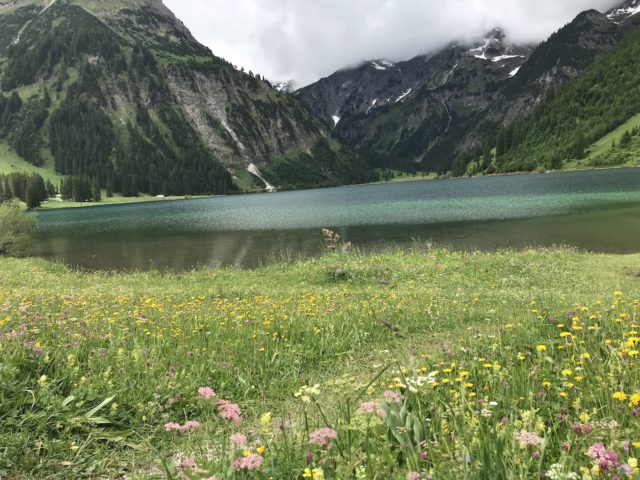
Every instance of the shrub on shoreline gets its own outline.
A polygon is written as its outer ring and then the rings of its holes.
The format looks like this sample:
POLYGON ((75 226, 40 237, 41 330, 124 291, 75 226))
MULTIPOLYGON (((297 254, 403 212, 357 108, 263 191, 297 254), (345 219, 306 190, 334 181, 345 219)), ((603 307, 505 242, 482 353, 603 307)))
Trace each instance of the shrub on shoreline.
POLYGON ((18 201, 11 201, 0 204, 0 256, 21 256, 25 254, 28 248, 36 228, 35 219, 30 215, 23 211, 18 201))

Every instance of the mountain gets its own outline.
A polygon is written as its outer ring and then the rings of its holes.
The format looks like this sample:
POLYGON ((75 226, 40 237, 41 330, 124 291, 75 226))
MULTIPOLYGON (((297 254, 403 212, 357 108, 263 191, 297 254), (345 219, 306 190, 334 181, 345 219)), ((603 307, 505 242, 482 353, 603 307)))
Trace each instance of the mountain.
POLYGON ((640 0, 628 0, 622 4, 610 10, 607 14, 608 18, 616 23, 629 23, 638 21, 640 18, 636 16, 640 13, 640 0))
POLYGON ((298 91, 297 96, 329 126, 333 125, 335 135, 381 164, 443 172, 451 170, 458 174, 466 172, 467 164, 496 145, 496 132, 529 115, 545 98, 576 78, 598 58, 615 48, 637 24, 640 0, 631 0, 605 14, 592 10, 583 13, 538 46, 513 44, 501 29, 495 29, 474 45, 454 44, 437 53, 394 64, 378 61, 365 63, 357 68, 344 70, 298 91))
POLYGON ((512 44, 501 29, 495 29, 477 42, 470 44, 453 44, 434 54, 418 56, 408 61, 395 63, 380 60, 368 62, 356 68, 340 71, 295 93, 312 111, 329 125, 334 125, 334 134, 363 151, 379 153, 406 163, 420 162, 427 152, 434 148, 448 136, 462 128, 474 115, 483 110, 495 99, 503 83, 514 75, 528 58, 533 50, 532 46, 512 44))
MULTIPOLYGON (((592 167, 619 165, 640 160, 640 87, 636 73, 640 70, 640 29, 634 29, 608 53, 597 58, 589 68, 552 95, 548 95, 527 117, 521 118, 499 131, 497 138, 495 163, 498 171, 506 171, 561 168, 568 163, 579 166, 592 167)), ((618 12, 613 18, 620 20, 621 16, 618 12)), ((634 15, 630 15, 625 20, 631 20, 634 15)), ((632 12, 626 6, 623 11, 632 12)))
POLYGON ((286 187, 321 186, 370 180, 372 173, 360 158, 331 137, 328 129, 302 106, 298 100, 276 90, 259 76, 239 71, 195 40, 183 24, 158 0, 59 0, 49 1, 0 0, 0 142, 8 143, 20 156, 34 164, 44 164, 63 174, 94 178, 104 188, 129 194, 146 193, 165 194, 225 193, 233 190, 232 175, 238 184, 286 187))
POLYGON ((475 119, 476 122, 459 143, 464 148, 458 148, 456 161, 453 167, 454 174, 465 173, 466 164, 489 145, 495 145, 497 131, 510 125, 507 135, 519 137, 519 132, 513 133, 516 122, 530 114, 548 95, 552 95, 564 85, 576 78, 600 56, 614 49, 624 37, 628 29, 624 26, 614 23, 603 14, 594 10, 590 10, 581 13, 571 22, 553 34, 544 42, 539 45, 513 78, 506 84, 495 101, 475 119))

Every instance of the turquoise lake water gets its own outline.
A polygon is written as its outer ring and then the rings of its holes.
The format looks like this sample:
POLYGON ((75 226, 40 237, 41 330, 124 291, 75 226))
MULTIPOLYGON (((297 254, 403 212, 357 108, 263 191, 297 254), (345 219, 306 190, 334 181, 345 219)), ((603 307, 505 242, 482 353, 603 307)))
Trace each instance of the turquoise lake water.
POLYGON ((429 241, 452 248, 489 250, 533 246, 569 245, 589 251, 623 253, 640 252, 640 168, 476 178, 358 186, 268 194, 242 195, 204 199, 44 211, 38 212, 39 234, 38 255, 87 269, 163 269, 182 270, 200 266, 233 266, 251 268, 277 259, 306 257, 320 254, 322 250, 321 227, 331 228, 363 250, 375 250, 392 246, 406 247, 417 241, 429 241))

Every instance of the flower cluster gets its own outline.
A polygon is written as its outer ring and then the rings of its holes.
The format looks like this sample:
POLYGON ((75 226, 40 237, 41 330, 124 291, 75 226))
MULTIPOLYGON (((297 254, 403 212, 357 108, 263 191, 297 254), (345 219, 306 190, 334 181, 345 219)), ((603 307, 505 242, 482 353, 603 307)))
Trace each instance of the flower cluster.
POLYGON ((309 435, 309 443, 313 444, 325 449, 329 447, 332 441, 336 439, 338 435, 336 431, 330 428, 321 428, 314 431, 309 435))
POLYGON ((168 432, 187 432, 196 430, 201 427, 201 423, 197 421, 188 421, 183 425, 176 423, 168 423, 164 425, 164 429, 168 432))

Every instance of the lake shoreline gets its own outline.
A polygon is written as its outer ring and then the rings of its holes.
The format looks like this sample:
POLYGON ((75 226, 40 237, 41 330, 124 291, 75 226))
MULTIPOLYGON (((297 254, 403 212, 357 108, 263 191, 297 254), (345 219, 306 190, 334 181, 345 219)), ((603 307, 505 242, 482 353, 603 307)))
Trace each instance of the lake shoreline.
POLYGON ((501 177, 532 176, 552 174, 598 171, 629 169, 639 169, 640 165, 620 165, 622 166, 576 168, 544 171, 496 173, 484 175, 464 176, 457 177, 447 176, 441 177, 430 175, 426 177, 413 177, 409 174, 401 177, 397 177, 393 180, 334 186, 309 188, 292 190, 279 190, 275 192, 240 192, 235 194, 223 195, 168 196, 161 198, 148 196, 138 197, 113 197, 122 200, 114 201, 105 200, 98 202, 70 202, 64 201, 60 202, 49 200, 44 202, 36 211, 43 211, 84 208, 125 205, 161 202, 175 202, 187 200, 219 198, 250 195, 261 195, 269 193, 299 192, 363 186, 409 184, 423 182, 437 182, 449 180, 458 180, 501 177))

